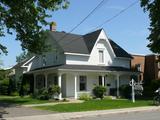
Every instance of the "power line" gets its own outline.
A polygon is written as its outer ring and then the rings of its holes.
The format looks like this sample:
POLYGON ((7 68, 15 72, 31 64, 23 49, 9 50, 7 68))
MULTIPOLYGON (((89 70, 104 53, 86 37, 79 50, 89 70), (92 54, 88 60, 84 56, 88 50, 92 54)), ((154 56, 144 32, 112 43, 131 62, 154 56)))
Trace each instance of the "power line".
MULTIPOLYGON (((122 10, 121 11, 110 18, 108 19, 104 22, 93 29, 92 31, 97 29, 104 25, 105 24, 111 21, 120 15, 124 12, 126 11, 137 3, 138 3, 139 0, 136 0, 136 1, 132 3, 127 7, 122 10)), ((77 37, 79 38, 73 39, 69 42, 65 44, 67 45, 64 46, 66 46, 75 41, 76 40, 78 40, 82 37, 77 37)), ((89 33, 90 33, 90 32, 89 31, 89 33)))
MULTIPOLYGON (((102 3, 106 1, 104 0, 102 0, 90 13, 78 24, 72 29, 71 30, 69 33, 73 31, 79 26, 89 17, 102 5, 104 4, 102 3)), ((108 1, 109 0, 107 0, 107 1, 108 1)))
POLYGON ((106 0, 102 0, 89 14, 84 18, 76 25, 67 33, 61 37, 59 41, 63 40, 68 34, 72 32, 76 29, 86 20, 99 8, 103 5, 103 3, 108 1, 109 0, 106 1, 106 0))
POLYGON ((103 24, 98 25, 97 27, 92 30, 93 31, 101 27, 105 24, 111 21, 126 11, 137 3, 138 3, 139 0, 138 0, 134 2, 127 7, 116 14, 102 23, 103 24))

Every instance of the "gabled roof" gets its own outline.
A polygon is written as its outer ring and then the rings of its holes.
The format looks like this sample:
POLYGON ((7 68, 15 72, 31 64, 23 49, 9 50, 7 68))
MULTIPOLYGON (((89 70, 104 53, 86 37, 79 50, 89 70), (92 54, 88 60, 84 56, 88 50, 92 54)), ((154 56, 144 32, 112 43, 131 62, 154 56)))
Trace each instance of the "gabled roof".
POLYGON ((20 67, 27 62, 30 58, 27 58, 23 60, 12 67, 12 68, 16 68, 20 67))
MULTIPOLYGON (((49 37, 52 39, 56 40, 57 42, 62 48, 64 52, 75 53, 86 54, 90 54, 96 42, 98 37, 102 30, 103 29, 99 29, 99 30, 83 35, 72 34, 63 32, 51 31, 49 31, 49 37)), ((112 40, 110 38, 109 41, 114 52, 117 58, 118 57, 132 58, 132 56, 130 55, 123 49, 112 40)))
POLYGON ((90 54, 88 50, 87 45, 86 45, 82 35, 70 34, 63 32, 59 32, 55 31, 57 32, 50 32, 52 31, 49 32, 50 36, 51 37, 57 41, 58 43, 62 48, 64 52, 77 53, 86 54, 90 54))
POLYGON ((112 40, 110 38, 109 41, 116 56, 117 57, 121 57, 130 58, 134 58, 129 54, 122 48, 112 40))
POLYGON ((25 64, 29 62, 34 59, 35 56, 34 56, 27 58, 18 63, 11 68, 17 68, 21 67, 25 64))
POLYGON ((91 33, 89 33, 85 35, 83 35, 84 40, 87 46, 89 52, 90 54, 96 42, 96 40, 97 40, 99 35, 102 30, 102 29, 95 31, 91 33))

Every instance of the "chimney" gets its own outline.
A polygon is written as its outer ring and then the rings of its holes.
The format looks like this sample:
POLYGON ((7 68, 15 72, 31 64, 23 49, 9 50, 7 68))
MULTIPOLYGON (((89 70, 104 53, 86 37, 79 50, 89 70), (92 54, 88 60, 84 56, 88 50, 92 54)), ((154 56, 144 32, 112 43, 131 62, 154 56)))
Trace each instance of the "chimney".
POLYGON ((56 26, 57 28, 56 21, 55 23, 54 21, 50 23, 50 31, 56 31, 56 26))

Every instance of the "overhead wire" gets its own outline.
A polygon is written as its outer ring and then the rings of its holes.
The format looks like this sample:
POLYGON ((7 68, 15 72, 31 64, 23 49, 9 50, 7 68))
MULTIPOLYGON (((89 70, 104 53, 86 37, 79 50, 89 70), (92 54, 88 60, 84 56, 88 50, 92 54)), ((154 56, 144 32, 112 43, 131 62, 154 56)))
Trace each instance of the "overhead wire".
MULTIPOLYGON (((114 19, 126 11, 137 3, 138 3, 139 0, 136 0, 136 1, 132 3, 128 6, 113 16, 102 23, 93 29, 93 30, 87 33, 91 33, 92 31, 97 29, 101 27, 105 24, 112 21, 114 19)), ((79 37, 75 39, 73 39, 69 42, 64 45, 65 47, 69 45, 71 43, 82 38, 82 36, 79 37)), ((67 34, 69 34, 68 32, 67 34)))

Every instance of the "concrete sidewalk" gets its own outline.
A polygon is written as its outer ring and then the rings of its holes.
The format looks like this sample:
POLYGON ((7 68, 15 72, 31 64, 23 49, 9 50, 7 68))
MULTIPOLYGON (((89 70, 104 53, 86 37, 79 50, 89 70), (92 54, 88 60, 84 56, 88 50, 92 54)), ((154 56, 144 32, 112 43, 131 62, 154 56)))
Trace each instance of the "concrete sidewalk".
POLYGON ((160 107, 154 106, 150 107, 144 107, 128 108, 120 109, 104 110, 95 111, 79 112, 63 113, 58 113, 54 114, 44 115, 28 116, 20 117, 9 118, 5 118, 5 120, 66 120, 76 118, 87 117, 92 116, 105 115, 110 114, 114 114, 127 113, 134 112, 149 111, 160 110, 160 107))
POLYGON ((57 102, 49 103, 37 104, 23 105, 22 106, 26 107, 30 107, 43 106, 55 105, 59 104, 63 104, 76 103, 83 103, 85 101, 81 100, 70 100, 66 102, 57 102))

